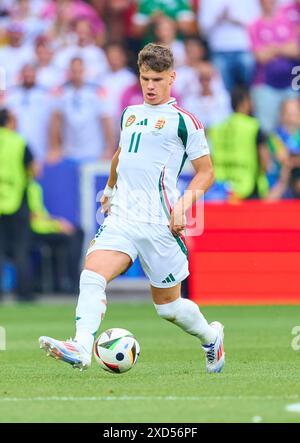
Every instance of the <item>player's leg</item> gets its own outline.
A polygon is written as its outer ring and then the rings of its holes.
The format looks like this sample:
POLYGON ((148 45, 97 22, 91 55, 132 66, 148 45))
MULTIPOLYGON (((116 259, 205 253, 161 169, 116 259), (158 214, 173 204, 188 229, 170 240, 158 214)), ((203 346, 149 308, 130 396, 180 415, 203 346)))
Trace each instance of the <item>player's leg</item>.
POLYGON ((169 321, 182 328, 186 332, 199 338, 202 344, 207 345, 215 342, 217 335, 217 333, 215 329, 209 325, 207 321, 201 312, 197 304, 190 300, 181 297, 180 295, 181 283, 177 283, 175 286, 167 288, 158 288, 151 285, 151 291, 155 309, 160 317, 169 321))
POLYGON ((91 353, 94 341, 95 335, 105 314, 107 304, 105 291, 107 283, 128 269, 132 262, 131 257, 127 254, 119 251, 103 250, 96 250, 87 255, 84 269, 81 274, 80 279, 80 290, 76 312, 76 334, 75 339, 78 343, 82 344, 87 351, 91 353))
POLYGON ((197 304, 190 300, 180 297, 181 283, 177 283, 175 286, 167 288, 158 288, 151 285, 152 298, 157 312, 160 317, 173 323, 178 326, 186 332, 200 339, 204 351, 206 355, 206 367, 208 372, 220 372, 224 366, 225 360, 225 354, 223 350, 223 340, 224 336, 222 323, 216 322, 209 324, 201 312, 197 304))
POLYGON ((150 281, 153 300, 158 314, 163 318, 175 324, 188 333, 195 336, 199 339, 206 354, 207 362, 207 370, 210 372, 218 372, 224 364, 223 341, 223 326, 218 322, 214 322, 209 324, 201 312, 197 304, 190 300, 182 298, 180 294, 181 282, 189 275, 187 253, 184 241, 184 238, 175 238, 171 233, 167 226, 151 226, 141 242, 138 246, 139 257, 144 270, 150 281))
POLYGON ((125 271, 130 265, 132 260, 127 254, 118 251, 102 250, 95 250, 87 256, 85 267, 81 274, 80 281, 80 290, 76 312, 76 335, 74 340, 63 341, 44 336, 39 338, 40 347, 44 349, 49 355, 58 360, 64 361, 81 370, 86 369, 90 366, 93 347, 95 336, 106 311, 106 295, 105 291, 107 282, 125 271))
POLYGON ((127 269, 135 259, 137 255, 137 251, 132 243, 125 234, 127 224, 116 223, 108 217, 105 222, 100 228, 89 248, 84 269, 81 274, 80 279, 80 292, 76 312, 76 334, 75 339, 67 342, 53 339, 49 337, 40 337, 40 346, 47 351, 48 354, 55 358, 69 363, 81 369, 85 369, 90 366, 92 352, 95 335, 99 327, 106 310, 106 296, 105 292, 107 283, 127 269))

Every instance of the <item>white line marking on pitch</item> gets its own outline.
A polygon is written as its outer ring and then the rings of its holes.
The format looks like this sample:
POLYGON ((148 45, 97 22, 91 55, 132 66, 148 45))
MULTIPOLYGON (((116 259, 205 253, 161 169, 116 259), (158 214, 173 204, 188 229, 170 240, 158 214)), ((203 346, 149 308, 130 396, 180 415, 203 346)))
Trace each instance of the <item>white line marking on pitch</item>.
POLYGON ((255 416, 252 418, 252 422, 255 423, 261 423, 262 421, 262 417, 260 416, 255 416))
POLYGON ((294 403, 296 404, 291 404, 286 406, 286 411, 291 412, 293 412, 300 413, 300 403, 294 403))
POLYGON ((63 396, 43 397, 0 397, 0 402, 19 402, 26 401, 24 402, 33 401, 142 401, 148 400, 151 401, 155 400, 176 401, 185 401, 218 400, 286 400, 299 399, 299 395, 294 395, 290 396, 284 396, 280 397, 272 396, 222 396, 204 396, 192 397, 164 396, 122 396, 118 397, 114 396, 82 397, 63 396))

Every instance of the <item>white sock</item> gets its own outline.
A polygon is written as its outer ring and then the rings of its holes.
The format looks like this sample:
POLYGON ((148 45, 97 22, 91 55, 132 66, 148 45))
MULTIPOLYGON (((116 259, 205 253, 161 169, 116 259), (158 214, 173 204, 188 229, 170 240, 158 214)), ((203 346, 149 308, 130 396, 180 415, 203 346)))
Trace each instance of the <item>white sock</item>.
POLYGON ((106 297, 105 290, 107 282, 101 275, 89 270, 85 270, 81 272, 80 283, 80 292, 76 312, 76 335, 74 340, 81 344, 85 348, 87 352, 92 353, 95 336, 106 311, 106 297))
POLYGON ((173 302, 161 305, 154 304, 155 307, 159 316, 173 323, 182 328, 186 332, 199 338, 202 344, 210 344, 215 342, 217 335, 215 329, 210 326, 200 311, 198 305, 188 299, 180 298, 179 298, 173 302))

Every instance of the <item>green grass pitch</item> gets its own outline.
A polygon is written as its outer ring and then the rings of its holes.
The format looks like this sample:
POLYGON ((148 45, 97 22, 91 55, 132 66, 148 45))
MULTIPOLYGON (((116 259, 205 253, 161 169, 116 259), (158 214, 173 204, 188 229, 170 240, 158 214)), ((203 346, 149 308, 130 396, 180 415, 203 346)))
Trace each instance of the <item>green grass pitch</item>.
POLYGON ((143 303, 110 303, 101 331, 110 327, 124 327, 135 334, 141 346, 141 354, 137 365, 130 371, 124 374, 110 374, 99 368, 95 361, 89 370, 81 373, 66 364, 47 357, 38 345, 38 336, 47 335, 62 339, 69 338, 74 332, 74 305, 57 305, 0 306, 0 326, 5 327, 7 339, 7 351, 0 351, 0 422, 147 422, 159 423, 226 422, 300 422, 300 413, 287 412, 286 405, 300 403, 300 384, 299 380, 300 352, 291 348, 293 326, 300 325, 300 306, 266 307, 206 307, 202 310, 209 320, 221 320, 225 326, 226 365, 222 374, 206 374, 204 356, 197 339, 186 334, 173 325, 160 319, 156 314, 152 305, 143 303))

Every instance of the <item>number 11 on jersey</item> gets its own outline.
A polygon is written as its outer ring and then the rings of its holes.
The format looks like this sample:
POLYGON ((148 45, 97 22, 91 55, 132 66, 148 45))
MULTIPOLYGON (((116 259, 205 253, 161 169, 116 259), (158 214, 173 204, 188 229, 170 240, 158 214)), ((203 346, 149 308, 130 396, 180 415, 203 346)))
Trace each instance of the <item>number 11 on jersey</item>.
POLYGON ((131 139, 129 149, 128 153, 129 152, 137 153, 138 151, 139 146, 141 137, 141 132, 138 133, 134 132, 131 137, 131 139), (137 138, 136 136, 137 133, 137 138))

